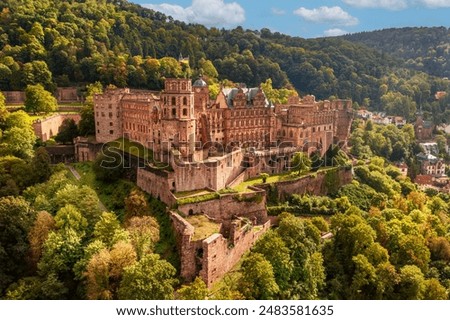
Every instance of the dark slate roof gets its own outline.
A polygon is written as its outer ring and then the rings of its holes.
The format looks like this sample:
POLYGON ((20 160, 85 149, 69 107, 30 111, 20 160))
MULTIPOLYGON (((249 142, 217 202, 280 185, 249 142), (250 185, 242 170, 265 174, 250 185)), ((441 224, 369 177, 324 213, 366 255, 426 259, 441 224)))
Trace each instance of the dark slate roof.
MULTIPOLYGON (((237 88, 223 88, 225 89, 221 89, 226 97, 226 101, 229 108, 233 106, 232 102, 239 91, 239 89, 237 88)), ((247 99, 248 103, 250 103, 254 98, 257 94, 259 90, 259 88, 255 87, 257 88, 241 88, 247 99)), ((270 102, 269 102, 266 97, 266 107, 267 107, 271 106, 270 102)))
POLYGON ((196 80, 193 85, 195 87, 206 87, 207 85, 207 84, 204 80, 200 78, 201 79, 196 80))

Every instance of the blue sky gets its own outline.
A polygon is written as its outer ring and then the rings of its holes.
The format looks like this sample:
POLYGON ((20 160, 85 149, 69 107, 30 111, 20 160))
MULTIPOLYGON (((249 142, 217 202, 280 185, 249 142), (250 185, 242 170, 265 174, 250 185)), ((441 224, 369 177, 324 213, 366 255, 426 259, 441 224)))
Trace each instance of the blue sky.
POLYGON ((271 31, 307 38, 338 35, 348 33, 377 30, 385 28, 415 26, 450 26, 450 0, 333 0, 329 1, 315 0, 280 0, 276 1, 260 0, 129 0, 149 8, 163 12, 185 22, 199 23, 208 27, 231 28, 241 26, 245 29, 257 30, 268 27, 271 31))

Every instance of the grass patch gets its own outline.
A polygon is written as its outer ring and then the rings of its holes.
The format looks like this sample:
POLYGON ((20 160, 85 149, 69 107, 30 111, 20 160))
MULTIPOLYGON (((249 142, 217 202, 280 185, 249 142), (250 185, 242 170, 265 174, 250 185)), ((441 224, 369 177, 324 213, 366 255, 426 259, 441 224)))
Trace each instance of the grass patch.
POLYGON ((182 198, 196 196, 207 194, 212 192, 211 191, 206 189, 199 189, 201 190, 184 191, 180 192, 176 192, 174 195, 178 198, 182 198))
POLYGON ((215 192, 211 192, 211 193, 195 196, 182 198, 177 200, 178 205, 181 205, 195 203, 203 202, 211 200, 220 198, 220 197, 219 193, 215 192))
MULTIPOLYGON (((263 184, 263 180, 262 177, 255 177, 243 182, 234 188, 235 191, 242 193, 242 192, 246 192, 249 186, 253 186, 259 184, 263 184)), ((300 176, 293 176, 292 177, 291 172, 286 172, 284 173, 272 175, 267 178, 265 183, 268 184, 276 182, 289 180, 293 180, 299 177, 300 176)))
POLYGON ((208 219, 206 216, 202 215, 197 215, 193 216, 189 216, 185 218, 195 229, 193 237, 193 241, 205 239, 215 233, 219 233, 220 229, 220 225, 208 219))
POLYGON ((124 200, 135 186, 131 181, 121 179, 112 183, 107 183, 96 180, 92 167, 92 162, 84 162, 82 163, 74 163, 73 166, 81 176, 79 183, 90 187, 95 190, 100 200, 109 211, 114 211, 122 222, 125 212, 125 205, 124 200))
POLYGON ((68 103, 64 102, 66 103, 60 103, 58 104, 58 108, 62 106, 62 107, 66 106, 75 107, 83 107, 83 103, 81 102, 66 102, 68 103))

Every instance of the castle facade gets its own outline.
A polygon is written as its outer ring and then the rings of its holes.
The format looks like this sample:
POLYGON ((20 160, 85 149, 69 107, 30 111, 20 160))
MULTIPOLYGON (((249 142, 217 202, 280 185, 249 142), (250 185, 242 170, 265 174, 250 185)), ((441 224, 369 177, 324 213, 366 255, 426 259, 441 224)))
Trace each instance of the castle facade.
POLYGON ((122 138, 137 142, 154 152, 153 156, 157 161, 170 163, 174 170, 174 186, 172 191, 185 191, 206 188, 217 190, 223 189, 246 170, 247 177, 256 176, 262 172, 279 173, 289 168, 290 156, 297 151, 313 152, 318 151, 323 155, 333 143, 345 145, 349 134, 352 117, 352 104, 350 100, 316 101, 314 96, 291 97, 287 104, 274 106, 266 97, 261 88, 249 88, 243 87, 222 89, 215 100, 211 100, 207 84, 201 78, 193 83, 189 79, 166 79, 163 92, 139 91, 124 89, 109 90, 94 97, 94 106, 97 142, 105 143, 122 138))

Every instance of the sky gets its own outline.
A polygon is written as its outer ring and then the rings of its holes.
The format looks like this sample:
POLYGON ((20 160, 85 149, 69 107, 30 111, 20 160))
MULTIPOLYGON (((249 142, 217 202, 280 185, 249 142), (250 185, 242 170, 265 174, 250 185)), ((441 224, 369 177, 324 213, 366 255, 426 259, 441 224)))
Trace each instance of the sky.
POLYGON ((266 27, 274 32, 307 38, 313 38, 327 36, 335 36, 349 33, 378 30, 392 27, 439 26, 450 27, 450 0, 333 0, 329 1, 317 0, 278 0, 274 1, 264 0, 128 0, 146 7, 160 11, 176 19, 190 23, 198 23, 206 26, 230 29, 241 25, 244 29, 259 30, 266 27))

